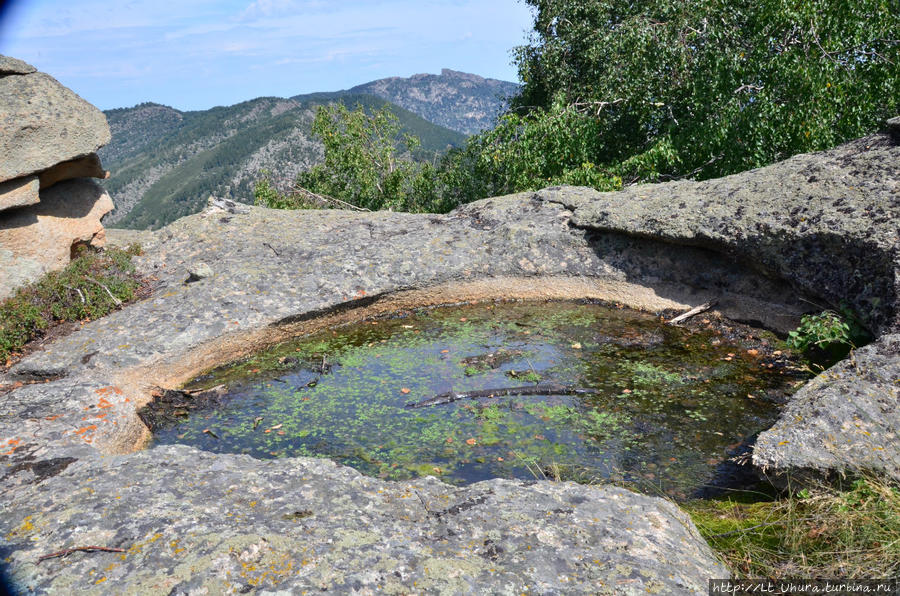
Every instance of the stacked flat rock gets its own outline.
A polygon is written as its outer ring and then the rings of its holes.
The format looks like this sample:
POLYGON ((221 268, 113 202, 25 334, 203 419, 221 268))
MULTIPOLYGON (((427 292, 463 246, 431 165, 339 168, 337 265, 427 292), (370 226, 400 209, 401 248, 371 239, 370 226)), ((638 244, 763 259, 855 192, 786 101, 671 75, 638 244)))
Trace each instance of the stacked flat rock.
POLYGON ((0 299, 9 295, 19 286, 34 280, 45 272, 62 268, 69 262, 74 247, 85 244, 98 246, 104 243, 104 232, 99 219, 113 208, 112 200, 99 185, 85 178, 106 178, 96 151, 110 140, 110 130, 102 112, 51 77, 19 59, 0 56, 0 215, 0 299))

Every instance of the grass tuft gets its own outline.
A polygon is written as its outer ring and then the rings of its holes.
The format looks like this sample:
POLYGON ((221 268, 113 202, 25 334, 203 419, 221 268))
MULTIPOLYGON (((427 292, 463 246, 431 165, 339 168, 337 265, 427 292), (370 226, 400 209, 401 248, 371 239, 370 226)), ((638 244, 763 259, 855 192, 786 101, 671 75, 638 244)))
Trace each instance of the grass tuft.
POLYGON ((795 577, 822 579, 838 577, 849 579, 891 578, 900 575, 900 484, 882 479, 867 477, 847 482, 844 486, 821 485, 786 494, 774 500, 742 503, 738 498, 690 501, 681 505, 690 515, 703 536, 738 578, 782 578, 795 577))
POLYGON ((69 321, 85 321, 101 317, 118 308, 124 303, 135 299, 142 283, 131 261, 132 257, 141 253, 140 245, 132 245, 125 249, 114 248, 100 250, 83 247, 67 267, 60 271, 48 273, 38 281, 18 289, 14 295, 0 302, 0 362, 9 365, 28 342, 39 338, 53 325, 69 321))

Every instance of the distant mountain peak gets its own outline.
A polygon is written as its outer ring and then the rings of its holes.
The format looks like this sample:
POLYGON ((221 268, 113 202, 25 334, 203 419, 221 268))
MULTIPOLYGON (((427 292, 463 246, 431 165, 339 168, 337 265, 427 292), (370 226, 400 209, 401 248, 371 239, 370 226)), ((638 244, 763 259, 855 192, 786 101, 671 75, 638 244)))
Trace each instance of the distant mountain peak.
POLYGON ((493 126, 497 117, 505 107, 505 99, 518 92, 519 86, 514 83, 486 78, 474 74, 443 68, 441 74, 419 73, 406 78, 400 77, 384 78, 351 88, 349 93, 366 93, 378 96, 411 111, 436 124, 467 134, 473 134, 493 126))

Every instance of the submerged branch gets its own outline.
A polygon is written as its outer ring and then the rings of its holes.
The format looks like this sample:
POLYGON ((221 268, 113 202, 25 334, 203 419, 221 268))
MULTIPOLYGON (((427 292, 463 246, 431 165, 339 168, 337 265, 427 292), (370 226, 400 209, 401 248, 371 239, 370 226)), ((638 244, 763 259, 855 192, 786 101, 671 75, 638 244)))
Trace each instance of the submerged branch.
POLYGON ((514 396, 559 395, 594 395, 599 392, 594 389, 551 383, 553 384, 544 384, 461 392, 452 391, 436 395, 430 398, 417 402, 410 402, 406 404, 406 408, 420 408, 451 403, 459 400, 514 396))

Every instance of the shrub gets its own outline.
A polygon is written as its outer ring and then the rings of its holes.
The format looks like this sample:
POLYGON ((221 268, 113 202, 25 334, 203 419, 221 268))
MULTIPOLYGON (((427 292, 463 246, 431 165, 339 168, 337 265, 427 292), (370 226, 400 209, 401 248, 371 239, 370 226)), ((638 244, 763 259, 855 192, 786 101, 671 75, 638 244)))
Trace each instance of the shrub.
POLYGON ((64 270, 49 273, 38 281, 18 289, 13 296, 0 302, 0 362, 7 361, 28 342, 38 337, 53 324, 69 321, 83 321, 99 318, 118 308, 125 302, 134 300, 142 284, 130 259, 141 252, 140 246, 132 245, 125 249, 113 248, 101 251, 84 247, 64 270))
POLYGON ((809 314, 802 316, 800 324, 796 330, 789 332, 787 344, 790 348, 803 353, 816 364, 827 367, 846 356, 850 350, 868 342, 870 337, 851 310, 843 306, 840 313, 832 310, 826 310, 818 314, 809 314))

